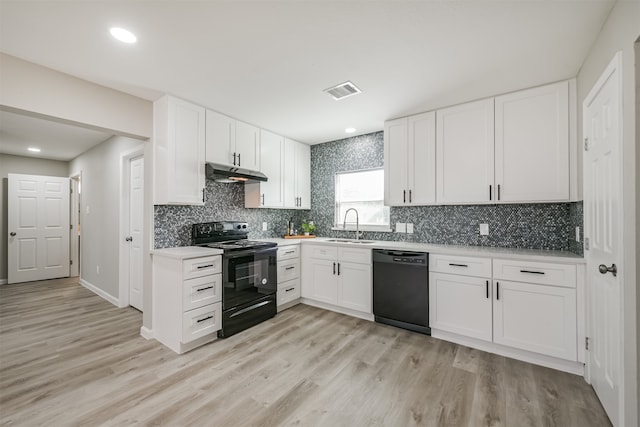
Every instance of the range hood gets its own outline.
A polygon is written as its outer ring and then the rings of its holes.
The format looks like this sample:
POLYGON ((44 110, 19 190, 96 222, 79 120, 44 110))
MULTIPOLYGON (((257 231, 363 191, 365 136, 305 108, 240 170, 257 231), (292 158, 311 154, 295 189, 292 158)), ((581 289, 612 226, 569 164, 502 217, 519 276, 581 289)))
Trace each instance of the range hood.
POLYGON ((242 168, 212 163, 206 163, 206 175, 207 179, 211 179, 217 182, 232 183, 254 182, 261 181, 265 182, 269 179, 265 175, 258 171, 254 171, 242 168))

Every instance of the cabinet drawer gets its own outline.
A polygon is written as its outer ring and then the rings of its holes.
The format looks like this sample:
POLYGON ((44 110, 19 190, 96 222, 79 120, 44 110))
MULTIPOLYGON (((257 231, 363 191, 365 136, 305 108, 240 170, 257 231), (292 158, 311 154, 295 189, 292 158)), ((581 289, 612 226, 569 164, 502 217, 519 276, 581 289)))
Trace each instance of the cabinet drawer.
POLYGON ((283 246, 278 248, 277 257, 278 260, 284 260, 289 259, 298 258, 300 254, 300 249, 299 245, 290 245, 288 246, 283 246))
POLYGON ((221 329, 222 315, 222 303, 220 302, 198 308, 187 312, 183 314, 182 334, 182 342, 186 343, 202 337, 206 335, 214 333, 221 329))
POLYGON ((283 282, 291 280, 300 277, 300 266, 299 259, 292 260, 278 261, 278 265, 277 278, 278 282, 283 282))
POLYGON ((430 255, 429 269, 434 272, 445 273, 468 276, 482 277, 491 278, 491 258, 486 258, 466 257, 446 255, 439 255, 430 255))
POLYGON ((300 279, 294 279, 289 281, 278 284, 277 299, 277 305, 280 306, 282 305, 300 298, 301 292, 300 283, 300 279))
POLYGON ((366 249, 343 247, 338 247, 338 260, 341 262, 350 262, 362 264, 372 264, 372 256, 371 249, 366 249))
POLYGON ((557 264, 521 261, 519 260, 511 260, 493 259, 494 280, 506 280, 566 287, 576 288, 576 265, 557 264))
POLYGON ((205 276, 198 278, 187 280, 183 282, 183 311, 187 311, 210 304, 221 301, 222 291, 222 274, 215 274, 213 275, 205 276))
POLYGON ((183 280, 191 279, 222 272, 222 258, 219 256, 213 256, 189 259, 183 261, 183 280))
MULTIPOLYGON (((323 245, 321 246, 309 246, 308 250, 309 256, 316 259, 322 259, 336 261, 338 253, 338 248, 334 246, 327 246, 323 245)), ((307 252, 305 249, 305 253, 307 252)))

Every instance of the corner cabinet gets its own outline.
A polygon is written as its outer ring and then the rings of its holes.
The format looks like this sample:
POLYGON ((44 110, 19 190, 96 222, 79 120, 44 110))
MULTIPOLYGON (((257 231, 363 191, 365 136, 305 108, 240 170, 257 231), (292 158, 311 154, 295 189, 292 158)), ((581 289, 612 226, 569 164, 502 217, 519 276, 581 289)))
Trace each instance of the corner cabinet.
POLYGON ((206 158, 207 162, 216 163, 229 166, 235 166, 251 170, 260 171, 260 141, 259 128, 224 115, 211 110, 206 110, 206 158))
POLYGON ((384 128, 385 206, 427 205, 436 203, 435 120, 435 112, 430 112, 386 122, 384 128))
POLYGON ((284 157, 285 141, 284 137, 278 135, 264 130, 260 130, 260 158, 261 172, 267 176, 268 180, 265 182, 245 183, 245 208, 284 208, 284 157))
POLYGON ((154 204, 203 205, 205 193, 205 109, 201 107, 168 95, 161 98, 154 103, 154 139, 153 143, 154 173, 154 204))

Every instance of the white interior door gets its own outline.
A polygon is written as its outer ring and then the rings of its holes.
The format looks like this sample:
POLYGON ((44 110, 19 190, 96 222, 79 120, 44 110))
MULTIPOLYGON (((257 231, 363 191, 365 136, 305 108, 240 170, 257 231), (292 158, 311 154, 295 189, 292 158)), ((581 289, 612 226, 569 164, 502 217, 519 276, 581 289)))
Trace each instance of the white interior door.
POLYGON ((619 57, 617 56, 598 81, 583 103, 584 133, 587 149, 584 154, 585 237, 589 239, 586 253, 587 263, 587 277, 590 301, 589 320, 589 357, 591 382, 614 426, 620 425, 620 407, 621 349, 620 332, 622 328, 621 280, 611 269, 622 260, 620 232, 622 198, 621 185, 621 175, 622 165, 620 155, 621 140, 620 103, 620 76, 619 57))
POLYGON ((69 182, 67 178, 16 174, 8 174, 8 284, 64 277, 69 277, 69 182))
POLYGON ((142 311, 143 303, 143 285, 142 281, 143 257, 142 243, 143 233, 143 213, 144 191, 144 157, 139 157, 130 160, 129 165, 129 233, 127 238, 129 242, 129 304, 135 308, 142 311))

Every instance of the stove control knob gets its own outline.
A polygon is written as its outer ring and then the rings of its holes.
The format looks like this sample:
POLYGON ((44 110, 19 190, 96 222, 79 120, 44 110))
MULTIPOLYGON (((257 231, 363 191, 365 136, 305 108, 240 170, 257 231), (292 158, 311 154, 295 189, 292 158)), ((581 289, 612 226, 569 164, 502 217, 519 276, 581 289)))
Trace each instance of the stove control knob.
POLYGON ((245 229, 247 228, 247 224, 242 224, 242 228, 245 229))
POLYGON ((200 231, 201 234, 209 234, 212 232, 212 228, 211 225, 207 224, 201 226, 200 231))
POLYGON ((242 227, 239 223, 237 226, 237 229, 241 229, 242 227))

